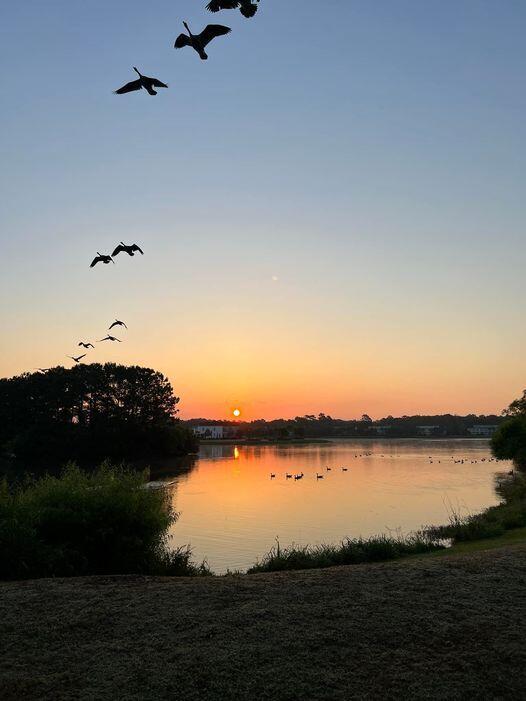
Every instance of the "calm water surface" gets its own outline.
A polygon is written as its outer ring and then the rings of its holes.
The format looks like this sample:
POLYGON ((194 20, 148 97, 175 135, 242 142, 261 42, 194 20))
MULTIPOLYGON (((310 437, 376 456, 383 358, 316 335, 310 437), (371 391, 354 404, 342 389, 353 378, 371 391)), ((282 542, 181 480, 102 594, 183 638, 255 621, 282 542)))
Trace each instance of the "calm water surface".
POLYGON ((202 446, 199 457, 186 473, 165 479, 172 483, 171 491, 174 505, 181 516, 172 531, 174 545, 190 544, 197 560, 205 559, 217 574, 230 569, 246 569, 271 548, 278 535, 281 545, 336 542, 347 536, 366 536, 400 529, 404 534, 427 524, 445 523, 452 508, 465 514, 477 511, 497 502, 493 487, 495 471, 507 469, 506 463, 488 462, 490 453, 487 441, 481 440, 341 440, 323 444, 280 446, 202 446), (302 481, 286 480, 285 473, 304 472, 302 481), (323 480, 316 480, 316 472, 325 474, 323 480), (453 462, 464 458, 464 465, 453 462))

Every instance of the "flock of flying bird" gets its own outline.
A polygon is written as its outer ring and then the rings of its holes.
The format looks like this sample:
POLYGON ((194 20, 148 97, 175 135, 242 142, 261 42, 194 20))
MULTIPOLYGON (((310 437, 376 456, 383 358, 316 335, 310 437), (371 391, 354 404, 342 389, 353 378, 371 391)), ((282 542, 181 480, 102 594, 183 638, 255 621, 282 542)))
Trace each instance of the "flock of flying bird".
MULTIPOLYGON (((190 47, 195 50, 202 60, 207 60, 208 56, 205 50, 209 43, 216 38, 230 33, 231 29, 223 25, 215 24, 208 24, 200 34, 193 34, 187 22, 182 22, 188 34, 182 33, 175 39, 174 48, 179 49, 190 47)), ((215 13, 221 10, 239 9, 242 15, 247 18, 254 17, 258 9, 258 0, 254 2, 250 0, 211 0, 205 8, 209 11, 215 13)), ((124 94, 144 89, 151 96, 157 95, 155 88, 168 88, 167 84, 157 79, 142 74, 137 68, 132 67, 139 77, 116 90, 114 94, 124 94)))
MULTIPOLYGON (((178 49, 189 47, 193 48, 202 60, 207 60, 208 56, 205 49, 212 40, 231 32, 231 28, 217 24, 208 24, 200 34, 193 34, 187 22, 182 22, 188 34, 181 33, 175 41, 174 47, 178 49)), ((230 10, 239 9, 242 15, 247 18, 252 18, 257 13, 259 0, 211 0, 205 8, 213 13, 223 10, 230 10)), ((151 95, 157 95, 155 88, 167 88, 168 85, 155 78, 148 77, 140 73, 135 66, 133 69, 139 77, 116 90, 114 94, 123 94, 144 89, 151 95)), ((132 258, 137 253, 144 255, 143 250, 136 244, 126 244, 121 241, 111 254, 97 253, 90 265, 91 269, 100 263, 104 265, 115 264, 115 258, 121 253, 125 253, 132 258)), ((121 340, 109 333, 103 338, 96 343, 109 342, 121 342, 121 340)), ((87 351, 96 348, 92 342, 80 341, 77 345, 87 351)), ((79 355, 67 355, 77 365, 86 357, 87 353, 79 355)), ((116 326, 128 329, 123 321, 116 319, 107 330, 111 331, 116 326)), ((47 372, 47 368, 37 368, 42 372, 47 372)))

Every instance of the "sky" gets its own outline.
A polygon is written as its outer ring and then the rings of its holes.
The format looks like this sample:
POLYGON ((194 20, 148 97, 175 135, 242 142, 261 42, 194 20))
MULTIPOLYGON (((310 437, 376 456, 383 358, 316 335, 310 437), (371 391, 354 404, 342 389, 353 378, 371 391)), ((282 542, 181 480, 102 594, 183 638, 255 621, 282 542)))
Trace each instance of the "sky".
POLYGON ((29 0, 0 7, 0 246, 0 377, 71 362, 79 340, 100 340, 115 317, 129 324, 120 344, 97 344, 86 361, 149 365, 167 374, 181 398, 181 416, 226 418, 238 406, 244 419, 284 417, 321 412, 344 418, 425 413, 498 413, 526 387, 525 263, 526 79, 526 4, 521 0, 301 0, 261 0, 257 17, 247 21, 238 12, 206 13, 204 0, 89 0, 29 0), (172 49, 185 19, 197 34, 209 21, 229 25, 233 32, 212 42, 207 63, 189 49, 172 49), (117 97, 112 91, 134 78, 133 66, 170 84, 154 98, 142 91, 117 97), (146 255, 88 268, 97 251, 108 253, 120 241, 140 244, 146 255))

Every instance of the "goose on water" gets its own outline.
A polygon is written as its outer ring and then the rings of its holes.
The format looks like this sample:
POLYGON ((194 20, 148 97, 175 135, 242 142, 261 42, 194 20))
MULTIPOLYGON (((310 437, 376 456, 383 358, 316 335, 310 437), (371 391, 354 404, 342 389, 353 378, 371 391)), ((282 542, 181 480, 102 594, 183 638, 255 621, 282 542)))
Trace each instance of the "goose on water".
POLYGON ((91 269, 92 268, 100 262, 104 264, 109 264, 110 262, 114 263, 114 261, 112 257, 108 255, 102 254, 98 252, 97 251, 97 256, 95 257, 90 265, 91 269))
POLYGON ((211 0, 205 8, 211 12, 217 12, 221 10, 234 9, 239 8, 242 15, 247 18, 253 17, 256 13, 258 9, 258 5, 250 0, 211 0))
POLYGON ((124 252, 130 256, 134 256, 135 252, 139 252, 142 255, 144 255, 143 251, 137 244, 127 245, 121 241, 119 245, 115 248, 112 254, 113 257, 116 257, 119 253, 124 252))
POLYGON ((208 56, 204 49, 214 38, 230 33, 231 29, 222 25, 208 25, 200 34, 196 35, 192 34, 187 22, 182 22, 187 31, 189 36, 183 33, 179 35, 175 42, 174 47, 178 49, 188 46, 192 47, 198 54, 202 60, 207 60, 208 56))
POLYGON ((154 96, 158 94, 153 88, 166 88, 169 86, 155 78, 148 77, 141 74, 135 66, 133 69, 139 76, 137 80, 129 82, 120 88, 114 91, 114 94, 123 94, 140 90, 144 88, 150 95, 154 96))

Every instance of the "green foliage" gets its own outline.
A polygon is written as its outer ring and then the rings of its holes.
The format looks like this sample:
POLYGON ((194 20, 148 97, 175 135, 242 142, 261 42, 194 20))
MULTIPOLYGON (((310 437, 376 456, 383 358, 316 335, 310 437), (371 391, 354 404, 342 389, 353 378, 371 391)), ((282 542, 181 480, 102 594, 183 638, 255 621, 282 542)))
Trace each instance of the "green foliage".
POLYGON ((130 367, 110 363, 74 366, 70 371, 59 366, 44 373, 33 373, 0 380, 0 444, 22 461, 28 463, 75 460, 99 461, 106 458, 118 459, 162 455, 182 455, 197 449, 197 442, 191 431, 176 419, 178 400, 169 382, 162 374, 151 369, 134 366, 130 367))
POLYGON ((292 546, 282 549, 278 543, 262 560, 248 570, 248 573, 266 572, 284 570, 294 570, 318 568, 384 561, 444 548, 444 546, 428 537, 421 534, 416 534, 407 538, 394 538, 383 535, 366 538, 344 539, 340 545, 298 546, 292 546))
POLYGON ((192 565, 188 548, 169 552, 167 545, 168 531, 177 518, 165 489, 146 489, 146 475, 104 465, 88 475, 70 464, 60 477, 47 476, 37 480, 27 480, 25 484, 10 488, 4 481, 0 488, 0 579, 18 579, 44 577, 135 573, 173 575, 203 574, 206 568, 192 565))
POLYGON ((501 424, 493 436, 491 442, 491 446, 493 454, 496 458, 501 459, 513 460, 517 467, 521 468, 526 468, 526 414, 517 414, 512 416, 501 424))

